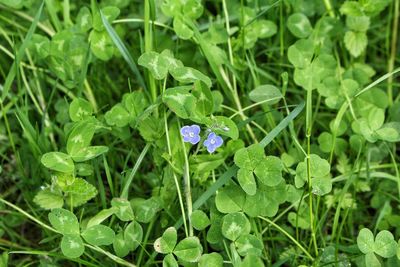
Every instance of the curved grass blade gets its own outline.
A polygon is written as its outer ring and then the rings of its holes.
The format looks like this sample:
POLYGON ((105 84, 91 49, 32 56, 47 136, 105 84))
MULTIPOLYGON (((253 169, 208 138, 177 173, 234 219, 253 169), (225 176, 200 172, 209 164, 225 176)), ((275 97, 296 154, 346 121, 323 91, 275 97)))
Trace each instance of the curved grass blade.
POLYGON ((99 10, 103 24, 105 27, 109 35, 125 60, 128 64, 130 68, 136 76, 140 85, 146 90, 147 88, 145 84, 144 80, 135 62, 129 52, 127 48, 113 28, 107 20, 103 14, 101 10, 99 10))
POLYGON ((44 4, 43 0, 42 3, 39 8, 29 29, 23 41, 16 54, 15 59, 6 78, 3 88, 2 96, 0 100, 3 103, 11 87, 13 81, 17 73, 17 66, 19 66, 21 60, 25 54, 25 51, 28 45, 29 44, 38 24, 39 20, 41 16, 44 5, 44 4))

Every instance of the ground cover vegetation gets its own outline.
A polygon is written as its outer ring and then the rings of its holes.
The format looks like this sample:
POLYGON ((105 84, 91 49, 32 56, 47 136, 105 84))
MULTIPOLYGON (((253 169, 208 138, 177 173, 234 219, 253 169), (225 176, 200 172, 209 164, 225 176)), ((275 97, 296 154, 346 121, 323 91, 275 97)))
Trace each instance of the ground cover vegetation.
POLYGON ((280 266, 400 266, 400 156, 398 144, 400 140, 400 95, 399 0, 216 0, 90 0, 0 0, 0 266, 195 266, 204 267, 233 266, 237 267, 280 266))

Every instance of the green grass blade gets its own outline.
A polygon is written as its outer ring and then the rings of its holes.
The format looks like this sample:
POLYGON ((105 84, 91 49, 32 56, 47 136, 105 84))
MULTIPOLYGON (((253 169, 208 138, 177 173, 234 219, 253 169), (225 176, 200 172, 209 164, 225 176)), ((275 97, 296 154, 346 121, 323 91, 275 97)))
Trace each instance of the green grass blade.
POLYGON ((118 49, 130 68, 136 76, 137 79, 139 83, 145 90, 147 89, 143 78, 135 62, 129 52, 127 48, 113 28, 100 10, 100 14, 102 19, 103 24, 114 43, 115 45, 118 49))
POLYGON ((36 29, 43 10, 44 2, 43 1, 41 5, 40 6, 28 31, 19 49, 18 50, 14 61, 6 78, 6 80, 3 87, 3 91, 1 99, 2 104, 3 102, 7 96, 15 77, 17 73, 16 67, 20 65, 20 62, 24 55, 25 55, 25 51, 30 42, 33 35, 36 29))

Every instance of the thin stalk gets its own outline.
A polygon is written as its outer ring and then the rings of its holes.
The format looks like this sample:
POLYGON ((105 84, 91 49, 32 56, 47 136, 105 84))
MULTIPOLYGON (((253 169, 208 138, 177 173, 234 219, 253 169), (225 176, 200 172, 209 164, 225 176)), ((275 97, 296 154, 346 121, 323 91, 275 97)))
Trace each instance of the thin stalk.
POLYGON ((306 159, 307 167, 307 179, 308 183, 309 203, 309 211, 311 230, 312 240, 313 246, 314 244, 315 255, 318 256, 318 250, 316 238, 315 229, 313 209, 313 205, 311 175, 311 162, 310 158, 311 152, 311 144, 312 122, 312 90, 307 90, 306 111, 306 127, 307 149, 307 155, 306 159))
MULTIPOLYGON (((394 13, 392 31, 391 50, 390 57, 388 63, 388 73, 392 73, 394 69, 394 65, 396 57, 397 39, 398 32, 399 14, 400 4, 400 0, 395 0, 394 5, 394 13)), ((393 105, 393 76, 389 76, 388 81, 387 93, 388 95, 389 105, 393 105)))
MULTIPOLYGON (((152 37, 153 32, 152 31, 150 19, 151 15, 151 5, 150 0, 145 0, 144 5, 144 32, 145 38, 144 40, 145 52, 151 52, 153 47, 153 35, 152 37)), ((157 90, 155 80, 150 72, 148 70, 147 74, 149 82, 150 91, 153 103, 156 101, 157 95, 157 90)))
MULTIPOLYGON (((174 171, 173 172, 173 176, 177 192, 178 196, 179 203, 180 205, 183 222, 184 227, 186 236, 188 236, 188 229, 186 221, 186 217, 184 205, 179 183, 176 175, 174 171)), ((166 135, 167 145, 169 156, 172 156, 170 141, 169 134, 168 125, 165 111, 164 114, 164 122, 166 135)), ((163 83, 166 84, 166 82, 163 83)))
POLYGON ((331 4, 330 0, 324 0, 324 4, 327 11, 330 17, 335 18, 335 15, 334 10, 331 4))
MULTIPOLYGON (((233 97, 234 100, 240 115, 243 120, 245 120, 245 118, 240 100, 238 95, 237 88, 237 83, 236 78, 234 73, 232 73, 232 80, 233 86, 231 89, 233 97)), ((222 0, 226 29, 229 35, 230 29, 229 16, 226 3, 226 0, 222 0)), ((227 41, 228 41, 228 51, 230 63, 233 67, 234 65, 234 61, 232 47, 230 37, 229 37, 227 41)), ((251 127, 247 123, 246 127, 250 135, 254 142, 258 143, 258 141, 251 127)))
POLYGON ((259 216, 257 217, 267 222, 273 226, 278 230, 289 238, 301 251, 303 251, 306 256, 312 261, 314 261, 314 259, 306 249, 291 235, 285 230, 279 226, 269 219, 261 216, 259 216))
MULTIPOLYGON (((193 236, 193 229, 191 221, 191 216, 193 209, 190 180, 190 172, 188 159, 188 155, 187 153, 185 144, 182 138, 181 137, 181 141, 184 155, 185 164, 184 167, 184 171, 183 175, 185 196, 187 209, 188 219, 189 236, 193 236)), ((180 124, 179 127, 180 129, 180 124)))
POLYGON ((129 188, 136 173, 148 150, 150 148, 150 144, 146 144, 138 158, 129 176, 127 181, 126 181, 121 194, 121 198, 128 198, 129 188))

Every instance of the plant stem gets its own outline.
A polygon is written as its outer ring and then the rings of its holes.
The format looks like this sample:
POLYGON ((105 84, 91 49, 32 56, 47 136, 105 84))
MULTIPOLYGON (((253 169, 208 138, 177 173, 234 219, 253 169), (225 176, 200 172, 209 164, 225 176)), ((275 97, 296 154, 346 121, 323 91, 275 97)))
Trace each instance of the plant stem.
MULTIPOLYGON (((190 179, 190 171, 189 166, 188 157, 186 149, 185 144, 182 138, 181 139, 181 140, 184 156, 185 163, 183 177, 186 202, 188 218, 189 228, 189 236, 193 236, 193 229, 191 221, 191 216, 193 208, 191 192, 190 179)), ((179 123, 179 127, 180 129, 180 125, 179 123)))
MULTIPOLYGON (((186 217, 184 205, 179 183, 176 175, 173 169, 172 171, 174 180, 178 196, 178 198, 181 210, 182 218, 186 236, 188 236, 189 235, 186 221, 186 217)), ((164 114, 164 122, 166 135, 168 152, 170 157, 172 157, 171 147, 170 143, 168 125, 165 111, 164 114)), ((165 81, 164 84, 166 83, 165 81)))
POLYGON ((132 182, 133 178, 137 171, 147 152, 150 147, 150 146, 149 142, 144 148, 138 158, 126 182, 121 194, 121 198, 123 198, 127 199, 128 197, 129 189, 130 185, 132 182))
POLYGON ((286 231, 282 228, 269 219, 261 216, 259 216, 257 217, 267 222, 273 226, 277 229, 282 233, 288 237, 295 245, 299 247, 299 249, 303 251, 306 256, 312 261, 314 261, 314 259, 306 249, 292 236, 286 231))
MULTIPOLYGON (((397 42, 398 28, 399 18, 400 0, 395 0, 394 5, 394 13, 392 31, 391 50, 390 57, 388 61, 388 73, 392 73, 393 72, 396 55, 397 42)), ((387 90, 389 103, 390 107, 393 103, 393 76, 389 76, 388 81, 388 85, 387 90)))
MULTIPOLYGON (((150 16, 151 18, 151 5, 150 0, 145 0, 144 5, 144 25, 145 45, 145 52, 151 52, 152 50, 153 44, 153 40, 150 16)), ((157 90, 155 80, 150 72, 148 70, 147 74, 149 82, 150 91, 153 103, 156 101, 157 95, 157 90)))
POLYGON ((309 211, 311 230, 312 238, 312 242, 314 246, 315 254, 318 257, 318 250, 316 238, 315 229, 313 209, 312 187, 311 176, 311 162, 310 158, 311 152, 311 144, 312 122, 312 90, 308 88, 307 92, 306 107, 306 127, 307 149, 307 155, 306 159, 307 167, 307 179, 308 183, 309 203, 309 211))

